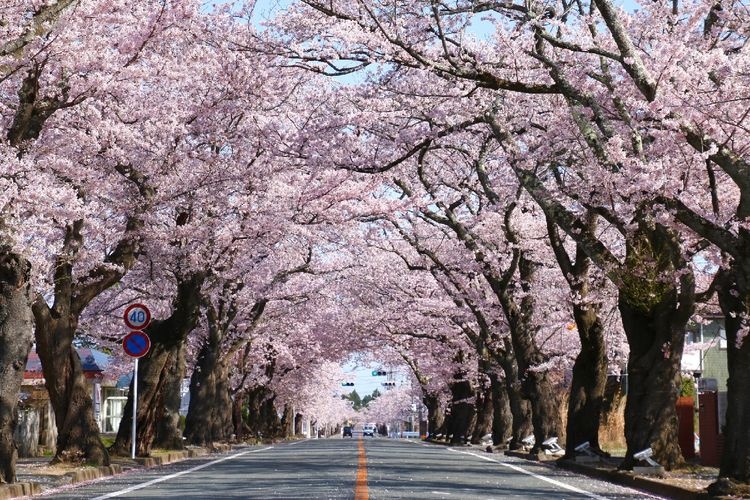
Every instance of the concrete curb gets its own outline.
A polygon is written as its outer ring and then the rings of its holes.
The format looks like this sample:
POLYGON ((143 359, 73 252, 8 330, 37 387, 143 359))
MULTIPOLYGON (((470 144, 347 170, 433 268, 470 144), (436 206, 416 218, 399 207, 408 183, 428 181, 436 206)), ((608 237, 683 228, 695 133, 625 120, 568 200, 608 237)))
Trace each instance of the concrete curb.
POLYGON ((22 483, 4 484, 0 486, 0 499, 6 499, 29 496, 41 493, 41 487, 38 483, 24 482, 22 483))
POLYGON ((665 483, 651 479, 634 475, 628 472, 615 470, 616 469, 604 470, 598 469, 590 466, 579 464, 569 460, 560 460, 555 463, 558 467, 591 477, 604 480, 612 483, 633 488, 677 500, 701 500, 710 498, 707 492, 698 491, 678 486, 665 483))
MULTIPOLYGON (((139 457, 135 459, 136 463, 146 468, 163 465, 196 457, 208 456, 209 452, 206 448, 197 448, 180 451, 175 451, 151 457, 139 457)), ((109 466, 92 467, 67 473, 66 477, 70 478, 70 484, 98 479, 123 473, 122 465, 114 464, 109 466)), ((7 485, 0 485, 0 500, 35 495, 43 492, 40 483, 24 482, 7 485)), ((220 452, 232 450, 230 445, 221 444, 213 446, 211 451, 220 452)))
POLYGON ((198 448, 196 449, 192 449, 180 451, 175 451, 150 457, 136 457, 135 462, 147 468, 163 465, 191 458, 209 455, 209 453, 206 449, 198 448))
POLYGON ((577 463, 571 460, 561 459, 557 457, 540 454, 533 454, 528 452, 515 450, 506 450, 505 455, 555 466, 594 478, 603 480, 611 483, 629 487, 656 495, 668 497, 677 500, 701 500, 710 498, 707 492, 690 489, 662 482, 645 477, 635 475, 631 472, 621 471, 614 469, 603 470, 588 464, 577 463))
POLYGON ((547 463, 556 461, 560 459, 560 456, 548 455, 543 452, 537 453, 532 453, 528 451, 518 450, 503 450, 505 455, 532 461, 547 463))
POLYGON ((65 475, 71 478, 71 484, 98 479, 102 477, 114 475, 122 473, 122 467, 116 463, 112 465, 108 466, 93 467, 68 473, 65 475))

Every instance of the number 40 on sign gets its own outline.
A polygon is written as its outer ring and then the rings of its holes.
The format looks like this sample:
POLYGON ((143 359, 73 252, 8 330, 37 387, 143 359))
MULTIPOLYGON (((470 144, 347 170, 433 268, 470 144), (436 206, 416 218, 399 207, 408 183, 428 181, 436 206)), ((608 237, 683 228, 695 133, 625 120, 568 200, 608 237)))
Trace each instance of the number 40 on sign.
POLYGON ((134 303, 126 308, 123 317, 125 323, 131 330, 142 330, 147 327, 151 320, 151 314, 148 308, 144 304, 134 303))

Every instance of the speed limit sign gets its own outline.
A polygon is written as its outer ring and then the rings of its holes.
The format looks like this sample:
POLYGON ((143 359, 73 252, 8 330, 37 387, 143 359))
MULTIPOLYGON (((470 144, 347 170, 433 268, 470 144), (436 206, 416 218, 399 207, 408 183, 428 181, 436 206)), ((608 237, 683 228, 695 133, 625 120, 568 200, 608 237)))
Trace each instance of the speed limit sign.
POLYGON ((127 307, 123 315, 124 322, 131 330, 142 330, 151 322, 151 314, 148 308, 144 304, 136 303, 127 307))

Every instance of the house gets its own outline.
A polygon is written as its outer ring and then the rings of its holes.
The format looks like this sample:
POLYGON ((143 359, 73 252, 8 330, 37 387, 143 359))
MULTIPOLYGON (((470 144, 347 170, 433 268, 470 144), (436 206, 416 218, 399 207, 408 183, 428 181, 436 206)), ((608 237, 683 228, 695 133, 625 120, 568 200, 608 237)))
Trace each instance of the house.
POLYGON ((709 317, 707 323, 689 323, 682 363, 682 371, 696 376, 699 391, 717 392, 719 411, 719 420, 720 426, 724 426, 726 405, 727 381, 729 376, 727 354, 727 341, 723 317, 717 315, 709 317))
POLYGON ((723 316, 715 315, 707 318, 708 322, 692 323, 688 325, 682 363, 682 371, 694 376, 697 382, 697 402, 698 407, 701 462, 705 465, 717 466, 723 449, 723 428, 726 422, 728 367, 726 330, 723 316))

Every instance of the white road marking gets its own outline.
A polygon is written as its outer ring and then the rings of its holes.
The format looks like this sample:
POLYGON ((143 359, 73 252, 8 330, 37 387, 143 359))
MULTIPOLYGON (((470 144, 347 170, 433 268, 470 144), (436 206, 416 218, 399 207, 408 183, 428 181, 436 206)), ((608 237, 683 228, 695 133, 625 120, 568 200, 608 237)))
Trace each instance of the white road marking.
POLYGON ((309 439, 304 439, 296 441, 289 443, 285 446, 293 446, 299 444, 303 442, 309 441, 309 439))
POLYGON ((553 484, 557 486, 574 492, 579 493, 598 500, 608 500, 608 498, 574 487, 553 479, 537 474, 514 465, 484 456, 475 453, 457 450, 449 447, 448 450, 458 453, 474 456, 483 460, 489 461, 533 477, 540 480, 553 484))
POLYGON ((102 500, 115 497, 153 485, 171 479, 200 470, 218 463, 237 458, 244 455, 268 450, 274 448, 273 445, 265 448, 245 451, 206 463, 186 470, 162 477, 118 491, 97 497, 92 500, 102 500))

